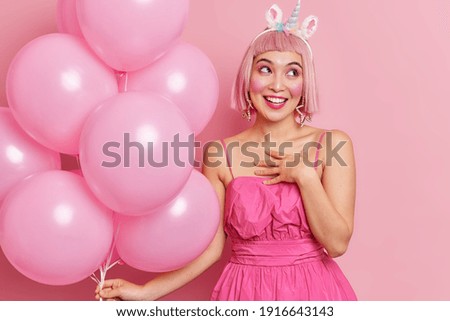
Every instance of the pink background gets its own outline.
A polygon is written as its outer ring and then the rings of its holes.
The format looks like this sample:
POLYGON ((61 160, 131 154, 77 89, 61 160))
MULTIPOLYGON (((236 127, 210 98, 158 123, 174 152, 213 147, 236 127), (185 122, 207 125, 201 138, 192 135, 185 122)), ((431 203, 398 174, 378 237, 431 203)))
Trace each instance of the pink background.
MULTIPOLYGON (((314 118, 312 126, 341 129, 349 133, 354 142, 357 162, 358 182, 355 232, 348 252, 338 261, 361 300, 450 300, 450 257, 448 253, 450 218, 448 204, 450 185, 450 171, 448 161, 450 107, 450 2, 446 0, 363 0, 332 1, 326 0, 303 0, 302 18, 314 13, 320 20, 318 31, 311 41, 314 51, 320 91, 321 113, 314 118)), ((265 25, 263 17, 266 10, 275 0, 191 0, 189 20, 183 38, 201 49, 210 57, 216 68, 220 79, 220 101, 217 111, 208 127, 198 138, 203 141, 225 137, 245 128, 247 122, 229 108, 229 92, 238 65, 248 43, 265 25)), ((0 0, 0 105, 7 106, 4 87, 7 69, 15 53, 29 41, 40 35, 56 31, 55 0, 0 0)), ((61 287, 44 286, 26 278, 16 271, 0 252, 0 300, 93 300, 94 283, 89 279, 74 285, 61 287)), ((192 283, 164 298, 168 300, 206 300, 229 255, 228 247, 223 260, 192 283)), ((120 265, 110 272, 109 277, 122 276, 140 284, 151 278, 149 274, 120 265)), ((293 8, 295 0, 276 0, 286 13, 293 8)), ((66 167, 73 167, 73 159, 66 158, 66 167)))

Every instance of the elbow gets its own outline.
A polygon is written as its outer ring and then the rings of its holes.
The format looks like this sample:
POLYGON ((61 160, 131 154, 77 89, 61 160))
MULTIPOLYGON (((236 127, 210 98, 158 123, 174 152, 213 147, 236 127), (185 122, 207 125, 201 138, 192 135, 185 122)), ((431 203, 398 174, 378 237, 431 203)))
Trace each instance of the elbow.
POLYGON ((331 249, 333 250, 329 249, 329 251, 327 248, 327 251, 330 257, 334 258, 342 256, 346 251, 346 248, 341 248, 337 249, 331 249))
POLYGON ((348 243, 347 241, 343 241, 341 242, 336 242, 331 246, 327 248, 326 249, 328 254, 333 258, 339 257, 346 253, 346 252, 348 248, 348 243))
POLYGON ((343 233, 339 236, 335 235, 337 236, 328 244, 330 246, 325 246, 325 248, 328 254, 333 258, 339 257, 346 253, 352 234, 352 230, 349 230, 345 232, 347 233, 343 233))
POLYGON ((221 260, 223 251, 225 244, 226 237, 223 233, 222 235, 217 235, 209 245, 204 254, 207 258, 207 259, 210 263, 210 265, 212 265, 221 260), (223 234, 223 237, 219 237, 222 236, 223 234))
POLYGON ((220 246, 215 246, 208 249, 209 251, 209 260, 210 258, 211 265, 221 260, 224 247, 223 243, 222 245, 221 243, 220 246))
POLYGON ((212 264, 214 264, 221 260, 222 256, 222 252, 224 251, 221 250, 216 250, 216 252, 215 250, 213 254, 212 252, 211 258, 212 264))

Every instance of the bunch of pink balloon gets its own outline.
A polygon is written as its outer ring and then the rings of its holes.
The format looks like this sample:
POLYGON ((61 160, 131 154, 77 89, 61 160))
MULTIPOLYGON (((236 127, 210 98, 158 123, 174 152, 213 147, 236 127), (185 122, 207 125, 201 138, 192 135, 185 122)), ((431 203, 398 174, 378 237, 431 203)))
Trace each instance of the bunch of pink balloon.
POLYGON ((219 206, 215 193, 208 181, 193 167, 193 149, 182 144, 192 144, 194 135, 202 131, 214 113, 218 97, 218 79, 212 64, 203 52, 179 39, 188 17, 188 0, 59 0, 57 6, 58 33, 41 36, 24 46, 17 54, 9 68, 6 88, 9 108, 0 108, 0 204, 0 244, 8 260, 27 277, 44 284, 63 285, 80 281, 94 273, 115 250, 124 262, 141 270, 159 272, 180 268, 202 253, 212 239, 219 223, 219 206), (79 156, 82 174, 61 170, 60 153, 79 156))

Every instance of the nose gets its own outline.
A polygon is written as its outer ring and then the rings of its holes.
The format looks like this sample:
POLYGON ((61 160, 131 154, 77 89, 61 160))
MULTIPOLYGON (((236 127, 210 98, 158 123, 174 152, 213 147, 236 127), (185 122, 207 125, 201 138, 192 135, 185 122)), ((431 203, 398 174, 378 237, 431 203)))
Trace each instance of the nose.
POLYGON ((283 81, 282 74, 274 74, 273 77, 270 87, 274 92, 279 92, 283 90, 284 90, 285 86, 283 81))

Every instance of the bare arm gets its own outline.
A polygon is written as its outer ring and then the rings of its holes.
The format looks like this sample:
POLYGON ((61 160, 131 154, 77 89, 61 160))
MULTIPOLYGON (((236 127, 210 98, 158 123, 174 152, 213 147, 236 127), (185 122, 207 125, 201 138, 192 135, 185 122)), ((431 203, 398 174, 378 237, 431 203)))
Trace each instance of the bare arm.
MULTIPOLYGON (((225 189, 219 175, 220 167, 213 167, 203 166, 203 173, 208 179, 217 193, 220 204, 220 221, 218 229, 212 241, 206 250, 196 259, 181 269, 169 272, 162 273, 142 286, 131 283, 122 279, 106 280, 104 288, 100 293, 97 288, 97 299, 101 296, 102 298, 107 299, 134 300, 155 300, 168 294, 190 282, 205 271, 212 265, 220 259, 225 241, 225 234, 223 228, 223 213, 225 193, 225 189)), ((220 161, 224 161, 221 159, 211 159, 210 157, 209 162, 220 161)), ((204 155, 209 151, 209 147, 204 155)))
MULTIPOLYGON (((332 131, 332 147, 328 146, 327 152, 338 146, 339 142, 346 142, 338 151, 338 157, 332 160, 330 164, 324 163, 322 178, 322 183, 318 175, 305 175, 298 177, 297 182, 302 194, 303 203, 311 230, 315 237, 325 248, 331 257, 337 257, 345 253, 353 231, 356 184, 354 155, 352 142, 346 133, 339 131, 332 131), (338 162, 339 156, 343 161, 338 162)), ((325 157, 326 161, 326 153, 325 148, 321 150, 325 157)))

